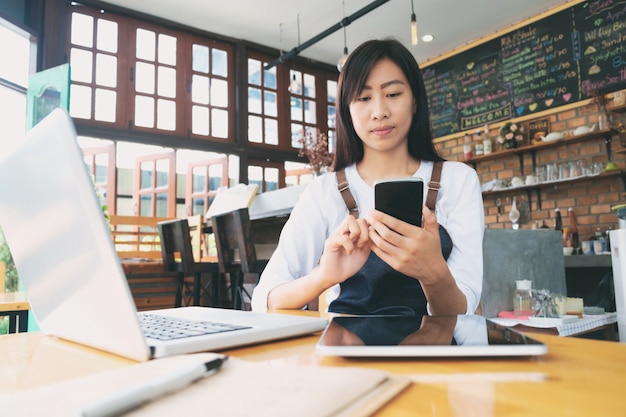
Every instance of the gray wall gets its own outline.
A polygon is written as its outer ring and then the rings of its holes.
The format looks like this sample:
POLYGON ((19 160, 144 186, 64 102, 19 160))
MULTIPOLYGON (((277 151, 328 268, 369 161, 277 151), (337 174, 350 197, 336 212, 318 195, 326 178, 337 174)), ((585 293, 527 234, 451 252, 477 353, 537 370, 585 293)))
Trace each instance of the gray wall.
POLYGON ((483 288, 483 314, 487 317, 494 317, 502 310, 510 311, 513 307, 512 299, 516 280, 527 279, 533 282, 532 289, 548 289, 554 294, 566 295, 566 285, 561 232, 546 229, 532 230, 514 230, 510 229, 502 230, 486 229, 483 244, 484 271, 483 288))

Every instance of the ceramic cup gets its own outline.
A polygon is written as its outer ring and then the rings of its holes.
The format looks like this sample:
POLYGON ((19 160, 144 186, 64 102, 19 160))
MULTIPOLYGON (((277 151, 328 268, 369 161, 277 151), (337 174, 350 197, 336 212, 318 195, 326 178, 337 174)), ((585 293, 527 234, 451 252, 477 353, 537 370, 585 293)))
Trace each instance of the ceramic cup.
POLYGON ((605 251, 606 251, 606 242, 602 240, 595 240, 597 241, 593 241, 593 249, 595 254, 599 254, 605 251))
POLYGON ((532 175, 528 175, 527 177, 526 175, 525 184, 528 185, 532 185, 537 183, 538 181, 536 176, 532 175))
POLYGON ((592 241, 583 241, 582 244, 582 251, 583 255, 589 255, 594 254, 594 246, 592 241))

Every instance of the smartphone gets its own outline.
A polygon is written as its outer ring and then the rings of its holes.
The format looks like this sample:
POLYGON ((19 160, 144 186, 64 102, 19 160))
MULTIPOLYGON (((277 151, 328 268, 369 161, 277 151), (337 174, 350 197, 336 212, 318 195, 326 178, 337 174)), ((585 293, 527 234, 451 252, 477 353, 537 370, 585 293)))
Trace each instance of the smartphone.
POLYGON ((374 182, 375 202, 375 208, 398 219, 417 226, 422 226, 422 213, 424 184, 422 179, 417 177, 408 177, 406 178, 399 178, 378 180, 374 182))

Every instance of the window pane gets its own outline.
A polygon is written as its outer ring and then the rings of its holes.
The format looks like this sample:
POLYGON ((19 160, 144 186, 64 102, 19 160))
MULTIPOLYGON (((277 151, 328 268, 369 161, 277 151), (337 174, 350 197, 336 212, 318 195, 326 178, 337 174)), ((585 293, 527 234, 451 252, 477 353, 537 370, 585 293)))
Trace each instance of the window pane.
POLYGON ((272 116, 277 117, 277 97, 276 93, 272 92, 266 91, 264 95, 265 99, 264 114, 267 116, 272 116))
POLYGON ((97 49, 107 52, 116 53, 118 49, 118 23, 103 19, 98 19, 97 28, 97 49))
POLYGON ((208 108, 199 106, 192 106, 192 133, 202 135, 209 135, 209 115, 208 108))
POLYGON ((210 84, 211 88, 211 103, 213 106, 226 107, 228 106, 228 85, 227 81, 218 79, 212 79, 210 84))
POLYGON ((96 84, 104 86, 116 88, 117 84, 117 59, 115 56, 97 53, 96 58, 96 84))
POLYGON ((327 116, 328 120, 328 126, 331 130, 336 128, 336 110, 335 106, 328 106, 327 116))
POLYGON ((154 94, 155 74, 155 68, 153 64, 150 64, 141 62, 137 62, 136 70, 135 83, 135 89, 137 92, 149 94, 154 94))
POLYGON ((206 189, 206 167, 198 166, 199 167, 194 167, 192 171, 193 175, 192 180, 192 188, 193 192, 204 192, 206 189))
POLYGON ((305 122, 311 124, 315 124, 316 122, 316 102, 311 100, 305 100, 305 122))
POLYGON ((193 199, 192 200, 192 215, 203 215, 207 212, 206 211, 204 207, 204 200, 195 198, 193 199))
POLYGON ((226 77, 228 76, 228 69, 227 52, 219 49, 214 48, 212 51, 213 62, 212 63, 212 73, 217 76, 226 77))
POLYGON ((24 135, 26 124, 26 94, 6 87, 0 84, 0 103, 3 103, 5 108, 0 114, 0 124, 2 127, 2 133, 0 136, 0 155, 6 155, 9 149, 18 144, 15 139, 24 135))
POLYGON ((311 98, 315 98, 316 96, 315 85, 315 77, 309 74, 304 74, 304 95, 311 98))
POLYGON ((215 191, 221 187, 222 181, 222 174, 223 168, 221 164, 214 164, 209 166, 209 170, 210 184, 209 191, 215 191))
POLYGON ((176 98, 176 69, 160 66, 158 69, 158 95, 171 98, 176 98))
POLYGON ((72 48, 70 52, 71 77, 72 81, 91 83, 92 81, 92 54, 91 52, 75 48, 72 48))
POLYGON ((261 94, 261 90, 256 88, 252 88, 248 87, 248 111, 252 113, 261 114, 262 112, 261 94))
POLYGON ((170 100, 158 99, 157 116, 157 127, 161 129, 173 131, 176 129, 176 103, 170 100))
POLYGON ((248 84, 259 85, 261 84, 261 62, 255 59, 250 58, 248 61, 248 84))
POLYGON ((168 35, 163 34, 159 34, 158 53, 158 62, 169 65, 176 65, 176 38, 168 35))
POLYGON ((336 102, 337 90, 337 81, 327 80, 327 90, 328 102, 334 103, 336 102))
POLYGON ((278 179, 279 173, 278 169, 274 168, 265 168, 265 191, 269 191, 278 189, 278 179))
POLYGON ((300 148, 303 146, 302 145, 299 141, 300 139, 303 135, 303 129, 302 125, 296 124, 291 124, 291 146, 294 148, 300 148))
POLYGON ((149 61, 155 61, 156 37, 154 32, 143 29, 137 29, 136 44, 136 58, 143 59, 149 61))
POLYGON ((0 25, 0 57, 3 57, 0 61, 0 77, 24 87, 28 86, 28 78, 31 72, 30 57, 30 40, 23 36, 4 26, 0 25), (5 57, 11 57, 9 59, 3 58, 5 57))
POLYGON ((195 103, 205 104, 209 104, 209 78, 207 77, 196 75, 192 75, 192 101, 195 103))
POLYGON ((302 100, 298 98, 292 97, 290 101, 291 105, 291 120, 300 121, 302 121, 302 100))
POLYGON ((109 122, 116 122, 116 92, 111 90, 100 89, 96 89, 95 104, 95 114, 94 116, 96 120, 104 121, 109 122))
POLYGON ((155 215, 158 217, 166 217, 167 215, 168 198, 167 193, 160 193, 156 195, 156 204, 155 215))
POLYGON ((228 112, 223 110, 217 109, 213 109, 211 112, 211 128, 212 136, 220 138, 228 138, 228 112))
POLYGON ((89 87, 81 86, 72 84, 70 87, 70 94, 71 98, 70 103, 70 113, 72 117, 87 119, 91 119, 91 107, 92 89, 89 87))
POLYGON ((143 127, 154 127, 154 105, 155 107, 154 99, 151 97, 139 96, 135 96, 135 125, 143 127))
POLYGON ((89 48, 93 47, 93 17, 87 15, 76 13, 72 13, 71 32, 71 43, 89 48))
POLYGON ((156 162, 156 188, 168 186, 169 180, 169 160, 165 159, 158 159, 156 162))
POLYGON ((150 195, 142 195, 140 198, 140 203, 139 214, 142 216, 152 216, 152 206, 151 208, 152 196, 150 195))
POLYGON ((265 121, 265 143, 272 145, 278 145, 278 124, 277 120, 266 118, 265 121))
POLYGON ((152 185, 152 178, 154 163, 154 161, 143 161, 140 166, 141 171, 140 180, 140 189, 149 189, 153 188, 152 185))
POLYGON ((254 184, 256 184, 255 183, 260 185, 259 189, 262 190, 263 172, 263 171, 262 167, 256 166, 248 166, 248 171, 249 183, 254 184))
POLYGON ((192 47, 192 67, 193 71, 200 72, 208 74, 209 70, 209 48, 203 45, 193 44, 192 47))
POLYGON ((263 137, 262 118, 254 116, 248 116, 248 141, 255 143, 263 143, 263 137))
POLYGON ((265 70, 264 75, 264 86, 271 89, 276 89, 277 87, 276 74, 276 67, 272 67, 271 69, 267 70, 265 70))

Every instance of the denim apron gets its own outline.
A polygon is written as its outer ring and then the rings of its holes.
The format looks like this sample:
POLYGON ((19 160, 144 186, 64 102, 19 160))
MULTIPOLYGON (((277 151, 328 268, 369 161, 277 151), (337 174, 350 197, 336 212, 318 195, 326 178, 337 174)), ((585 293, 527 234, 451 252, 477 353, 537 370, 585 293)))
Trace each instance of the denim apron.
MULTIPOLYGON (((341 289, 339 297, 330 303, 329 312, 364 315, 427 315, 427 301, 423 290, 419 281, 395 270, 379 258, 374 252, 370 252, 368 259, 362 268, 356 274, 340 284, 341 289)), ((447 261, 452 248, 452 241, 446 230, 440 224, 439 231, 443 256, 447 261)))

